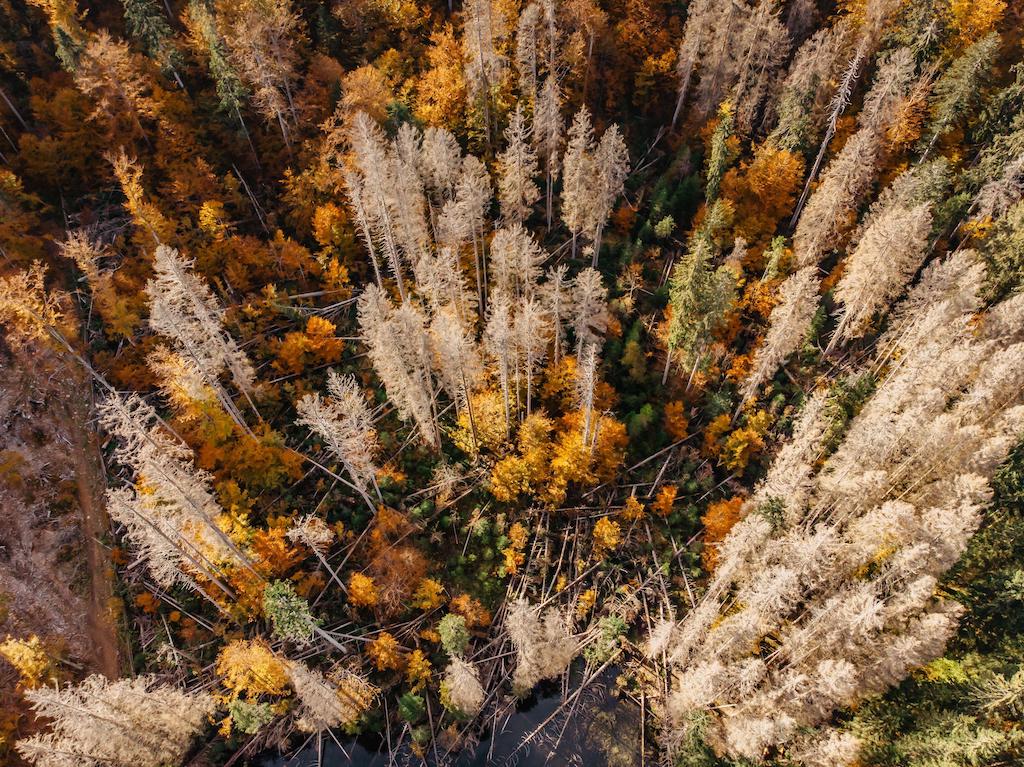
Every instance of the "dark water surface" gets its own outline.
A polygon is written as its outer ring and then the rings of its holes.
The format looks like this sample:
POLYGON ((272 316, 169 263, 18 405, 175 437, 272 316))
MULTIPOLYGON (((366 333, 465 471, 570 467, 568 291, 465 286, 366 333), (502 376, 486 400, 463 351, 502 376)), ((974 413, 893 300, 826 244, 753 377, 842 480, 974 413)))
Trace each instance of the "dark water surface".
MULTIPOLYGON (((614 695, 615 672, 609 671, 596 681, 581 695, 572 718, 559 714, 529 746, 520 747, 523 740, 557 710, 562 701, 560 685, 555 685, 526 700, 503 724, 500 720, 494 732, 487 732, 476 746, 453 755, 442 763, 451 767, 605 767, 633 767, 641 763, 639 713, 635 705, 614 695)), ((389 761, 386 749, 379 749, 370 741, 339 738, 348 756, 325 733, 320 763, 325 767, 387 767, 389 761)), ((315 767, 319 763, 316 739, 298 754, 264 759, 260 767, 315 767)), ((395 764, 421 765, 420 760, 406 750, 395 755, 395 764)), ((570 696, 580 681, 576 672, 569 687, 570 696)), ((428 764, 435 764, 432 751, 428 746, 428 764)))

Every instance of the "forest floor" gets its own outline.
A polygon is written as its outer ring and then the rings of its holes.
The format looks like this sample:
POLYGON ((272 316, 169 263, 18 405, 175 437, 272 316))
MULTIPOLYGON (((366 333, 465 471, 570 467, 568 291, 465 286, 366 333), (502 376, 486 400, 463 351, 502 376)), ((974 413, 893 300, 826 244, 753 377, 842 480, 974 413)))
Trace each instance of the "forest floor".
MULTIPOLYGON (((95 654, 94 663, 110 679, 120 676, 119 643, 115 613, 117 601, 114 590, 114 571, 110 556, 102 542, 103 535, 109 530, 109 523, 104 504, 105 473, 95 432, 88 428, 89 419, 94 413, 93 400, 74 396, 61 404, 66 416, 65 425, 71 435, 74 470, 82 526, 81 531, 86 551, 89 574, 90 594, 87 625, 95 654)), ((92 393, 92 385, 83 380, 83 388, 92 393)))
MULTIPOLYGON (((8 635, 24 640, 33 634, 57 646, 59 653, 73 668, 84 667, 116 678, 121 668, 111 556, 101 541, 109 527, 102 503, 104 477, 95 435, 89 426, 91 388, 78 370, 70 369, 50 354, 28 349, 0 359, 0 504, 5 512, 0 517, 0 637, 8 635)), ((9 693, 16 680, 5 663, 0 672, 0 692, 9 693)))

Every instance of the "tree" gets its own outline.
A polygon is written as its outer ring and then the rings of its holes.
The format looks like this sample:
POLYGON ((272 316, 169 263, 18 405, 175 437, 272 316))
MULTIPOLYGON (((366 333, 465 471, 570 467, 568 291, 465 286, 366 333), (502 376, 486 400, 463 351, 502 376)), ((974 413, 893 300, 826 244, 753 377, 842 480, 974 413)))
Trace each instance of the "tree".
POLYGON ((441 701, 446 709, 464 717, 474 717, 480 712, 486 696, 479 679, 479 672, 472 664, 458 657, 453 657, 445 671, 444 677, 441 684, 441 701))
POLYGON ((374 481, 378 470, 372 457, 377 448, 377 439, 372 416, 361 389, 352 375, 342 376, 332 369, 328 374, 328 390, 331 398, 324 400, 316 393, 304 395, 295 406, 299 415, 297 423, 304 425, 321 437, 335 456, 343 463, 356 485, 365 491, 374 481))
POLYGON ((241 113, 241 108, 247 95, 247 91, 229 58, 230 54, 221 35, 217 29, 216 20, 204 0, 190 0, 183 20, 189 33, 191 45, 205 59, 216 86, 220 109, 236 117, 254 153, 255 149, 241 113))
POLYGON ((204 693, 186 693, 170 686, 157 684, 153 677, 145 676, 111 682, 98 675, 91 675, 80 684, 67 686, 62 689, 43 687, 27 692, 26 696, 38 715, 50 719, 49 732, 18 741, 17 750, 28 762, 39 767, 158 767, 182 762, 195 737, 204 729, 208 717, 215 709, 212 698, 204 693))
POLYGON ((207 385, 216 392, 226 410, 242 428, 248 431, 244 420, 218 382, 218 376, 223 372, 229 372, 236 386, 248 400, 254 411, 250 397, 255 385, 255 373, 246 356, 223 327, 224 312, 209 288, 192 270, 195 261, 183 259, 176 250, 165 245, 158 245, 154 260, 154 276, 146 283, 146 293, 150 300, 150 326, 157 332, 169 337, 183 356, 200 371, 207 385))
POLYGON ((779 19, 780 10, 771 0, 760 0, 743 27, 738 72, 732 100, 735 104, 737 129, 742 134, 747 135, 753 128, 761 106, 770 93, 770 89, 779 67, 787 60, 790 49, 790 38, 788 30, 779 19))
POLYGON ((81 91, 94 102, 95 107, 89 119, 105 119, 111 127, 111 134, 117 135, 118 120, 127 119, 129 136, 145 138, 145 131, 141 122, 143 118, 155 118, 159 111, 158 103, 151 97, 149 81, 138 60, 125 43, 113 40, 105 30, 98 33, 84 48, 75 70, 75 82, 81 91))
POLYGON ((45 286, 46 269, 41 262, 35 262, 27 269, 15 271, 9 275, 0 277, 0 323, 7 327, 9 340, 14 344, 20 346, 32 341, 49 340, 49 328, 61 328, 64 323, 64 315, 62 307, 62 297, 59 293, 48 291, 45 286))
POLYGON ((296 693, 299 703, 297 722, 300 729, 306 732, 321 732, 328 729, 353 725, 369 707, 380 690, 353 672, 340 669, 329 678, 298 660, 285 664, 290 683, 296 693))
POLYGON ((87 35, 81 24, 81 17, 75 0, 31 0, 31 4, 37 6, 46 14, 51 30, 56 50, 57 59, 65 70, 72 73, 76 70, 79 57, 87 41, 87 35))
POLYGON ((710 338, 725 323, 725 316, 735 298, 736 277, 732 269, 725 265, 714 268, 712 262, 716 249, 710 233, 718 226, 715 222, 719 216, 722 204, 720 200, 707 214, 705 226, 690 239, 687 252, 673 268, 669 285, 671 316, 668 329, 668 354, 663 378, 667 379, 672 354, 677 350, 682 352, 684 364, 694 371, 703 363, 710 338))
POLYGON ((263 594, 263 605, 264 613, 273 626, 273 633, 276 638, 289 641, 301 646, 308 646, 315 635, 320 621, 312 616, 309 605, 306 600, 299 596, 292 585, 286 581, 277 580, 267 584, 263 594))
POLYGON ((538 77, 538 36, 540 32, 542 9, 536 2, 529 2, 520 12, 517 26, 515 60, 519 81, 519 90, 521 101, 536 112, 538 77))
MULTIPOLYGON (((499 288, 492 293, 488 319, 484 334, 484 345, 490 358, 496 366, 504 405, 506 435, 511 428, 512 414, 513 379, 518 370, 518 355, 516 347, 517 338, 514 329, 511 299, 505 291, 499 288)), ((518 388, 514 393, 518 402, 518 388)))
POLYGON ((713 6, 710 0, 697 0, 688 6, 686 20, 677 60, 677 76, 679 80, 678 95, 672 119, 672 127, 675 128, 689 92, 693 76, 703 52, 705 36, 711 33, 709 19, 713 6))
MULTIPOLYGON (((417 243, 399 237, 399 217, 416 216, 416 211, 399 211, 401 200, 397 193, 399 184, 394 155, 388 151, 383 132, 364 112, 358 112, 350 123, 349 136, 355 161, 359 174, 350 173, 345 176, 350 202, 356 215, 356 222, 371 257, 380 284, 380 277, 375 248, 380 247, 396 281, 400 296, 404 302, 406 294, 403 279, 402 255, 415 265, 420 255, 417 243)), ((407 182, 408 176, 403 174, 403 180, 407 182)))
POLYGON ((568 265, 562 264, 550 268, 546 273, 546 278, 539 288, 539 293, 545 309, 550 319, 553 341, 553 361, 557 366, 562 356, 564 329, 574 314, 573 307, 574 296, 571 282, 568 278, 568 265))
POLYGON ((925 257, 932 225, 930 206, 925 203, 911 208, 895 205, 882 211, 866 230, 847 259, 847 265, 835 289, 835 297, 843 306, 839 323, 834 331, 830 346, 863 335, 873 315, 898 296, 913 276, 925 257))
POLYGON ((534 112, 532 136, 543 160, 545 175, 546 225, 550 230, 553 210, 552 195, 553 186, 559 172, 558 156, 563 138, 563 121, 561 115, 561 96, 556 78, 550 75, 544 81, 534 112))
POLYGON ((465 652, 470 640, 470 636, 464 616, 453 613, 447 613, 438 624, 438 633, 440 637, 442 646, 451 657, 459 657, 465 652))
POLYGON ((156 580, 165 586, 180 580, 190 582, 189 569, 216 584, 226 593, 231 593, 216 575, 223 563, 244 564, 245 560, 236 546, 218 525, 223 512, 211 492, 212 476, 193 467, 191 451, 160 427, 155 410, 135 394, 125 398, 112 393, 99 408, 100 422, 118 441, 114 454, 117 461, 135 470, 137 488, 108 489, 107 500, 111 517, 125 526, 127 538, 139 548, 156 580))
POLYGON ((952 129, 966 117, 974 113, 978 104, 978 95, 981 91, 995 55, 1001 42, 996 32, 991 32, 973 44, 949 66, 935 84, 932 91, 931 122, 927 130, 928 138, 924 143, 926 157, 940 137, 952 129))
POLYGON ((548 314, 540 300, 530 297, 521 303, 514 319, 514 331, 520 358, 519 366, 526 374, 526 412, 528 417, 532 412, 532 395, 534 386, 533 381, 539 367, 543 364, 551 337, 551 327, 548 314))
POLYGON ((602 135, 595 152, 594 161, 595 180, 591 190, 593 197, 593 208, 590 223, 594 233, 592 237, 593 256, 592 265, 596 269, 602 238, 603 230, 616 200, 622 193, 630 169, 628 151, 617 125, 612 125, 602 135))
POLYGON ((509 638, 516 652, 516 665, 512 681, 514 690, 520 695, 526 695, 540 681, 560 675, 568 666, 577 653, 578 649, 567 619, 556 607, 550 607, 543 611, 523 600, 516 600, 509 605, 505 626, 509 638))
POLYGON ((845 108, 851 81, 858 73, 847 66, 844 74, 845 59, 852 34, 851 25, 845 20, 832 26, 818 31, 803 43, 796 52, 772 106, 776 122, 769 137, 770 142, 788 151, 808 149, 814 139, 819 125, 825 117, 825 108, 830 107, 828 131, 835 132, 834 122, 845 108), (844 88, 838 92, 838 98, 828 103, 832 83, 842 78, 844 88))
POLYGON ((363 291, 358 302, 358 316, 361 334, 369 349, 369 357, 388 394, 402 418, 414 422, 422 438, 433 447, 438 447, 440 442, 435 413, 435 395, 431 371, 428 338, 423 313, 408 301, 396 309, 387 297, 376 286, 370 285, 363 291))
POLYGON ((592 268, 587 268, 580 271, 573 283, 571 306, 572 325, 574 332, 578 354, 585 344, 597 345, 603 341, 602 337, 608 324, 607 292, 599 272, 592 268))
POLYGON ((492 283, 492 292, 502 291, 517 300, 523 300, 532 296, 546 256, 537 243, 533 235, 519 223, 496 230, 491 242, 489 270, 492 283))
POLYGON ((507 225, 522 223, 529 215, 533 205, 540 195, 540 191, 533 180, 538 172, 537 158, 531 146, 522 107, 518 105, 504 134, 507 144, 506 148, 497 158, 499 172, 498 195, 501 206, 502 221, 507 225))
POLYGON ((769 329, 762 343, 755 353, 750 372, 744 385, 742 398, 745 402, 755 395, 760 386, 772 377, 784 361, 802 345, 807 336, 819 304, 819 282, 815 265, 801 269, 786 279, 779 288, 779 301, 769 317, 769 329))
POLYGON ((463 160, 453 199, 446 203, 437 224, 437 241, 457 252, 465 242, 472 242, 478 297, 478 308, 482 314, 486 309, 486 287, 485 258, 483 252, 483 236, 485 220, 493 195, 493 189, 489 173, 483 163, 475 156, 467 155, 463 160))
POLYGON ((577 238, 580 232, 584 231, 589 220, 590 196, 589 184, 593 176, 593 131, 589 110, 583 105, 576 114, 568 133, 568 140, 562 163, 563 188, 561 198, 562 206, 561 213, 562 219, 572 234, 572 253, 575 258, 577 238))
POLYGON ((465 78, 467 85, 468 107, 474 109, 483 106, 484 134, 489 144, 491 134, 493 89, 501 82, 506 66, 505 58, 498 51, 498 47, 509 32, 502 11, 490 0, 469 0, 463 7, 464 28, 462 37, 465 62, 465 78))
POLYGON ((254 104, 267 121, 277 122, 286 146, 291 147, 291 126, 298 121, 292 90, 297 77, 298 56, 295 47, 303 38, 301 19, 293 9, 289 0, 244 0, 238 3, 219 3, 216 16, 219 30, 228 50, 231 61, 243 82, 251 89, 254 104))
POLYGON ((226 644, 218 654, 215 669, 223 685, 229 692, 230 699, 235 700, 242 696, 253 701, 262 695, 279 696, 283 694, 289 682, 286 665, 270 648, 263 640, 234 639, 226 644))
POLYGON ((176 70, 180 65, 181 55, 172 38, 172 31, 162 11, 153 0, 122 0, 128 33, 140 42, 149 55, 157 62, 164 71, 172 74, 179 86, 184 87, 176 70))
POLYGON ((472 409, 472 394, 480 385, 483 375, 483 367, 477 347, 462 321, 452 310, 445 308, 435 313, 430 326, 430 340, 433 353, 433 363, 437 372, 439 383, 455 404, 458 413, 465 413, 470 421, 475 435, 475 421, 472 409))
POLYGON ((375 607, 379 599, 378 590, 372 578, 362 573, 357 573, 351 574, 348 586, 348 597, 349 603, 356 607, 375 607))

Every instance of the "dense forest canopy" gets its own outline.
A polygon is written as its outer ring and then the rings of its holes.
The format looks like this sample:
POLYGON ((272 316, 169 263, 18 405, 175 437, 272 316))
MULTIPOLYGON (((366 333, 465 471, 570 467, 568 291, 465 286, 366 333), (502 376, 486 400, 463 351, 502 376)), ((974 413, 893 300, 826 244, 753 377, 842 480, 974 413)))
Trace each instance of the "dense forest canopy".
POLYGON ((1024 7, 1012 0, 145 0, 0 0, 0 682, 0 759, 36 767, 155 767, 257 763, 269 753, 361 737, 397 763, 455 764, 543 689, 560 701, 508 758, 547 745, 588 712, 587 688, 612 677, 617 706, 639 712, 604 759, 610 764, 957 767, 1021 764, 1024 752, 1024 7))

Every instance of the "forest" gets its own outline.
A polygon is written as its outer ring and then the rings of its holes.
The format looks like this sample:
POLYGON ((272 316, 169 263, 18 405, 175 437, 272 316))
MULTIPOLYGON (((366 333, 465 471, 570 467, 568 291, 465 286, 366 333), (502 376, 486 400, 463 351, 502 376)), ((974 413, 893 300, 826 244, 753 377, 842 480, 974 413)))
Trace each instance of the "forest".
POLYGON ((664 767, 1010 767, 1024 762, 1024 2, 999 0, 0 0, 0 726, 0 764, 16 767, 228 767, 381 765, 664 767), (593 753, 569 758, 561 744, 581 732, 593 753))

